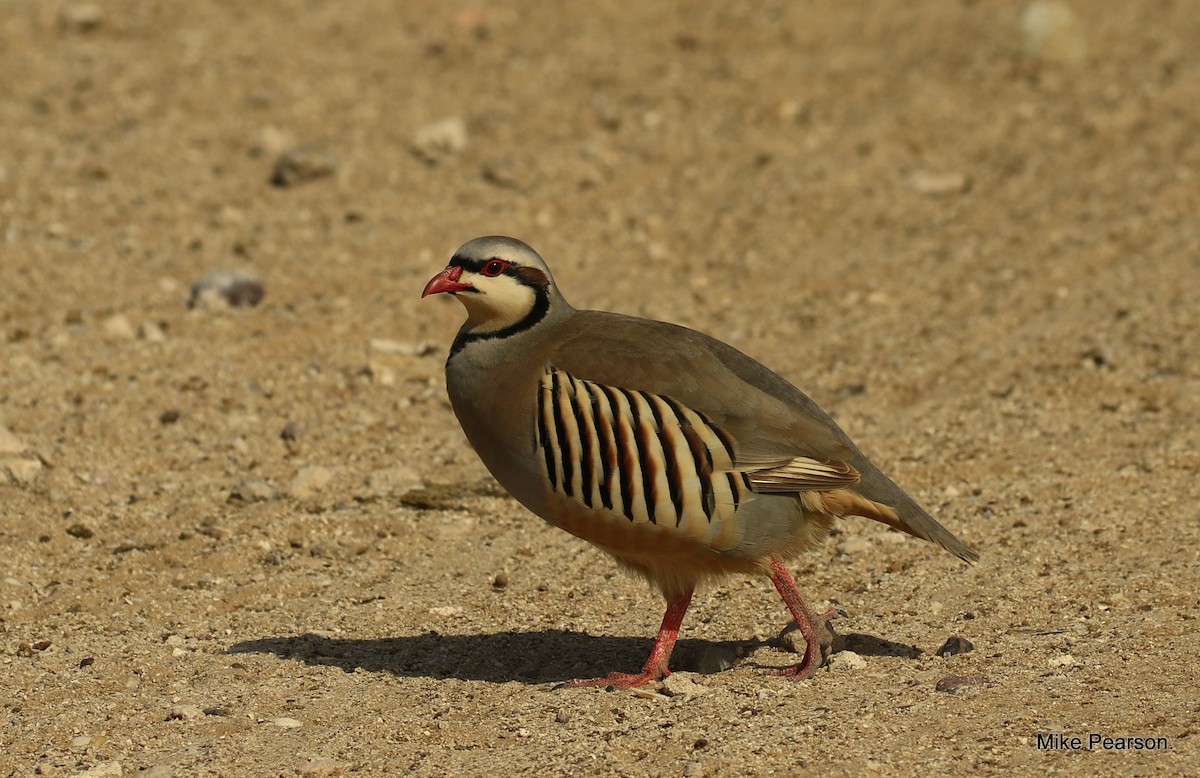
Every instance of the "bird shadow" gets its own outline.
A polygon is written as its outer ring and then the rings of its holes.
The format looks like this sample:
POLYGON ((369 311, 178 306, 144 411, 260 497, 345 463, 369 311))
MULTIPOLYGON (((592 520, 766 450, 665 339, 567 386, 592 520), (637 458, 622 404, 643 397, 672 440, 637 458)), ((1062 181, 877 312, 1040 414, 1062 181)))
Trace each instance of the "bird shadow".
MULTIPOLYGON (((390 673, 397 676, 487 681, 493 683, 519 682, 531 684, 554 683, 580 678, 605 676, 614 670, 632 672, 641 667, 649 651, 650 641, 644 637, 599 636, 563 630, 519 631, 485 634, 449 635, 431 631, 419 635, 369 639, 335 638, 308 633, 284 637, 268 637, 240 642, 227 649, 227 654, 267 654, 316 666, 336 667, 346 672, 390 673)), ((777 641, 712 641, 685 639, 678 641, 673 669, 697 670, 698 657, 715 652, 734 658, 744 656, 763 646, 775 645, 777 641)), ((846 635, 847 647, 859 654, 909 658, 921 654, 920 649, 865 635, 846 635)))

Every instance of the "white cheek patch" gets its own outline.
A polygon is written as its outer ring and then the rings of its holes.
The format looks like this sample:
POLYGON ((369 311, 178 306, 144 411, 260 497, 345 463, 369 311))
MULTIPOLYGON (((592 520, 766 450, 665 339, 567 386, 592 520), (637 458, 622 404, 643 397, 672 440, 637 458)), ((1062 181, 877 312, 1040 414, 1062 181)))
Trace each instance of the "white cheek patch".
POLYGON ((532 310, 536 302, 536 291, 508 276, 488 277, 476 274, 464 274, 462 281, 470 284, 478 291, 458 293, 457 297, 467 309, 470 328, 473 333, 485 334, 509 327, 523 320, 532 310))

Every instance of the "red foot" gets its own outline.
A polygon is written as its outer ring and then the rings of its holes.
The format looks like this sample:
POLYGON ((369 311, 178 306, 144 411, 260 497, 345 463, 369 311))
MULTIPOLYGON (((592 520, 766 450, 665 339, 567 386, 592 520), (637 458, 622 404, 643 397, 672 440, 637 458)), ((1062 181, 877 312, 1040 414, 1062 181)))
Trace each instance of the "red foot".
POLYGON ((832 637, 825 623, 839 615, 837 609, 829 609, 818 617, 813 612, 810 606, 799 592, 791 576, 779 558, 773 558, 770 563, 772 580, 793 616, 800 631, 806 642, 804 657, 798 665, 781 670, 772 671, 771 674, 802 680, 809 678, 826 662, 822 650, 822 641, 817 633, 818 628, 831 641, 832 637))
POLYGON ((642 686, 648 683, 660 680, 670 674, 665 669, 660 672, 644 672, 639 674, 613 673, 606 677, 591 679, 582 679, 565 682, 562 686, 568 688, 588 687, 592 686, 609 687, 613 689, 628 689, 642 686))
POLYGON ((690 603, 693 592, 690 589, 669 602, 658 634, 655 640, 650 654, 641 672, 636 674, 613 673, 606 677, 565 682, 562 686, 571 688, 595 686, 610 687, 614 689, 627 689, 641 686, 669 675, 668 660, 673 649, 682 620, 690 603))

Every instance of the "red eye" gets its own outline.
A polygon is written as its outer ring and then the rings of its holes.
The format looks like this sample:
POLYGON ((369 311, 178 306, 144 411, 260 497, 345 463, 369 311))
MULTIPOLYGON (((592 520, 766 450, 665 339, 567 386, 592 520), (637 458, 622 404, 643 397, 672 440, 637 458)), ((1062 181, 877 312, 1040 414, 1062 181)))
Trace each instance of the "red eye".
POLYGON ((485 263, 481 271, 484 276, 491 277, 495 277, 500 275, 509 267, 509 263, 499 259, 492 259, 485 263))

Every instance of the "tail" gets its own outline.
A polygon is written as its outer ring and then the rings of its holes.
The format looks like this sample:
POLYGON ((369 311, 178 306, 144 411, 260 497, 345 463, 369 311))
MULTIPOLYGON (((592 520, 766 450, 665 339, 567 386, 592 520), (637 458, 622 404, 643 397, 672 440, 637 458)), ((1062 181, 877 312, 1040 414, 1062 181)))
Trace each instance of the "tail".
POLYGON ((851 489, 837 489, 819 493, 827 509, 837 515, 854 515, 875 520, 918 538, 935 543, 967 563, 973 563, 979 560, 979 553, 970 548, 934 519, 898 486, 861 456, 859 461, 853 463, 860 469, 861 481, 851 489))

